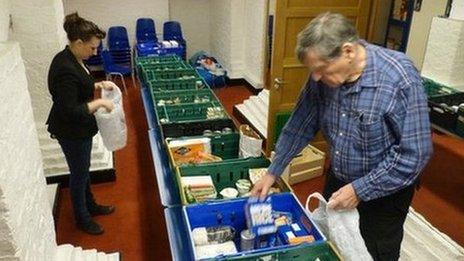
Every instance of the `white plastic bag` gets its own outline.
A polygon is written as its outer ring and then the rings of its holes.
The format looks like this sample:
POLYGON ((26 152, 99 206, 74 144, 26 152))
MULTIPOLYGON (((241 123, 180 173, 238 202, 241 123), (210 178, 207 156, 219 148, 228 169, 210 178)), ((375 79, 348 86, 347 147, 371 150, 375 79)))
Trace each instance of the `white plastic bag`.
POLYGON ((100 133, 101 134, 104 146, 110 151, 115 151, 122 148, 126 145, 127 141, 127 130, 124 113, 122 99, 122 94, 120 90, 117 86, 114 86, 112 90, 108 90, 102 89, 102 98, 112 100, 114 104, 114 108, 111 112, 107 112, 106 108, 100 108, 95 112, 95 116, 100 133))
POLYGON ((327 203, 321 194, 316 192, 308 196, 306 203, 306 210, 309 212, 310 216, 316 223, 320 229, 328 238, 331 241, 337 246, 344 259, 348 261, 368 261, 373 260, 366 248, 365 244, 359 229, 359 215, 357 209, 338 211, 327 208, 327 203), (314 211, 310 211, 309 207, 309 203, 312 198, 315 198, 319 200, 319 206, 314 211))
POLYGON ((254 130, 249 126, 245 124, 241 125, 239 129, 240 133, 239 148, 239 156, 242 158, 255 157, 259 157, 261 156, 262 148, 262 140, 254 130))

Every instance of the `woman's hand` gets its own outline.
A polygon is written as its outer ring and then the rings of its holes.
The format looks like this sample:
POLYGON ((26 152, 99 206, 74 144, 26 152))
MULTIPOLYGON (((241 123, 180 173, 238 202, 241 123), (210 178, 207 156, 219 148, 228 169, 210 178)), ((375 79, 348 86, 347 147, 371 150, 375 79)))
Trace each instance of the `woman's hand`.
POLYGON ((114 104, 111 100, 103 99, 100 98, 87 103, 88 109, 91 114, 95 113, 99 108, 103 107, 105 108, 107 112, 111 112, 114 108, 114 104))
POLYGON ((110 81, 103 81, 95 83, 95 88, 97 89, 114 90, 112 89, 118 86, 114 83, 115 82, 110 81))
POLYGON ((114 103, 110 100, 105 99, 101 99, 101 107, 104 107, 105 108, 107 112, 111 112, 114 108, 114 103))

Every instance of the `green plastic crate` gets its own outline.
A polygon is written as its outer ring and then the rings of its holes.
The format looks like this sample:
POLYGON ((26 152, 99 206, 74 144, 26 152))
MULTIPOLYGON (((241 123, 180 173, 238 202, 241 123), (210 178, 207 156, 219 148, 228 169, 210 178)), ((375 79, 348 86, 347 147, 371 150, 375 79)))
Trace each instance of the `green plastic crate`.
POLYGON ((168 70, 176 70, 189 69, 193 69, 191 66, 183 62, 164 62, 162 63, 151 63, 141 64, 140 67, 142 71, 151 71, 160 72, 168 70))
POLYGON ((207 103, 196 103, 176 105, 155 106, 158 119, 161 125, 167 123, 193 122, 194 121, 203 121, 217 119, 225 119, 229 118, 225 110, 219 102, 209 102, 207 103), (222 116, 213 118, 207 118, 207 111, 209 107, 221 108, 222 112, 222 116))
POLYGON ((152 92, 162 92, 166 91, 185 90, 190 90, 206 88, 208 87, 201 78, 188 78, 190 79, 160 80, 152 80, 147 82, 147 86, 149 87, 152 92))
POLYGON ((154 80, 167 80, 188 79, 199 78, 199 77, 195 69, 191 68, 187 68, 185 69, 176 69, 160 71, 146 70, 142 70, 142 75, 145 82, 148 82, 154 80))
POLYGON ((283 128, 290 117, 292 113, 293 112, 279 112, 281 113, 276 113, 276 122, 274 128, 274 144, 276 143, 278 139, 283 128))
POLYGON ((137 57, 136 62, 137 65, 146 64, 166 63, 166 62, 170 63, 175 62, 182 62, 182 60, 176 55, 168 55, 166 56, 153 56, 137 57))
POLYGON ((439 83, 427 78, 423 78, 422 82, 428 97, 431 98, 439 97, 447 95, 452 94, 458 93, 459 91, 439 83))
POLYGON ((211 90, 212 89, 206 88, 208 89, 188 90, 164 91, 159 92, 151 91, 153 101, 157 104, 160 102, 167 104, 179 104, 192 103, 211 102, 211 101, 215 102, 219 102, 215 95, 211 90))
MULTIPOLYGON (((171 138, 167 138, 167 142, 170 142, 172 140, 186 139, 199 138, 210 138, 211 142, 211 153, 216 156, 220 157, 224 160, 238 158, 239 143, 240 135, 235 132, 231 133, 214 134, 207 136, 198 136, 182 137, 173 139, 171 138)), ((172 163, 172 155, 171 158, 172 163)))
MULTIPOLYGON (((249 179, 248 170, 251 168, 264 168, 269 166, 270 162, 269 160, 263 157, 258 158, 234 159, 225 160, 221 162, 210 163, 194 165, 187 165, 176 167, 176 177, 182 204, 187 205, 189 204, 187 200, 181 184, 181 177, 188 176, 199 176, 210 175, 213 181, 215 187, 218 194, 223 189, 227 187, 235 187, 235 183, 240 179, 249 179)), ((282 192, 291 192, 289 185, 279 177, 276 182, 276 186, 280 188, 282 192)))

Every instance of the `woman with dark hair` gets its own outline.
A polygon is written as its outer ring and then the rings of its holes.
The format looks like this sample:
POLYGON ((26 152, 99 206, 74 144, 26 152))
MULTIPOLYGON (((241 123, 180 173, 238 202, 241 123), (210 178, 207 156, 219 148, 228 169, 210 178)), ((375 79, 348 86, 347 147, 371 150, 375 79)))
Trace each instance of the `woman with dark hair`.
POLYGON ((105 32, 92 22, 79 17, 76 12, 65 17, 64 26, 70 44, 55 56, 50 67, 48 77, 48 85, 53 103, 47 122, 51 137, 57 139, 65 156, 70 172, 70 179, 69 184, 75 220, 77 227, 87 233, 96 235, 104 233, 103 228, 92 220, 92 216, 109 214, 114 212, 114 206, 104 206, 96 203, 91 191, 89 171, 91 159, 92 138, 98 131, 95 118, 93 113, 100 108, 104 108, 108 111, 112 110, 114 105, 111 101, 99 98, 94 99, 94 89, 112 89, 115 85, 110 81, 95 82, 88 69, 84 64, 83 61, 96 53, 101 41, 105 36, 105 32))

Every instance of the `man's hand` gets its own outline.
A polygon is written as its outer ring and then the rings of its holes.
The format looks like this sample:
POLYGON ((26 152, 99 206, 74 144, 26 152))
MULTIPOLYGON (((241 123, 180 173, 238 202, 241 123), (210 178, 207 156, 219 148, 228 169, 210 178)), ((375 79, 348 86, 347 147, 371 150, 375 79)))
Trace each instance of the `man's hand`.
POLYGON ((254 186, 251 192, 251 196, 254 197, 259 197, 263 201, 266 197, 270 188, 274 183, 277 177, 268 173, 259 180, 254 186))
POLYGON ((351 209, 356 208, 360 201, 351 183, 344 186, 337 191, 333 193, 329 200, 329 202, 328 207, 334 209, 334 210, 345 209, 351 209))

